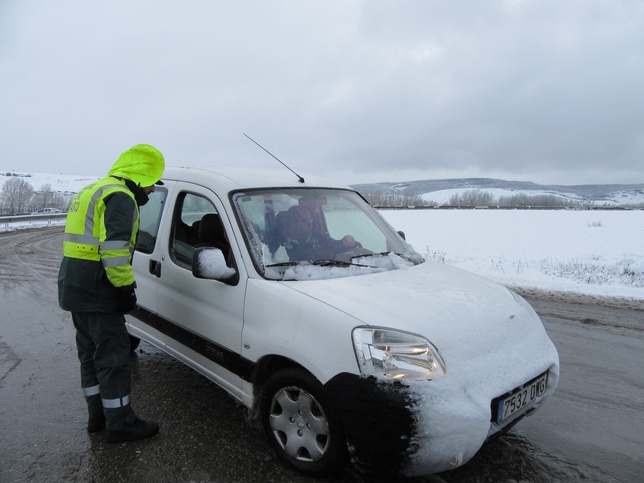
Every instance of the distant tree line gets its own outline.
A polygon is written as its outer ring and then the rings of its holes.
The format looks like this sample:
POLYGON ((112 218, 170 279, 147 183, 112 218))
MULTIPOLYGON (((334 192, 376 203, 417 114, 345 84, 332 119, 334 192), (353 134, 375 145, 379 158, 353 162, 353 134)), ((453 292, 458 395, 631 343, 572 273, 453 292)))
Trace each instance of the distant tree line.
POLYGON ((66 196, 58 192, 55 192, 50 184, 44 184, 36 191, 29 182, 21 177, 15 176, 8 172, 6 176, 11 177, 3 184, 0 196, 0 212, 6 214, 21 214, 34 212, 47 207, 56 208, 66 212, 71 200, 71 195, 66 196))
MULTIPOLYGON (((479 189, 475 189, 456 194, 450 197, 447 206, 488 206, 511 207, 524 207, 579 208, 593 203, 586 201, 572 200, 549 194, 542 194, 532 195, 518 194, 496 197, 490 192, 479 189)), ((417 193, 411 192, 406 192, 399 194, 392 194, 375 191, 361 193, 372 206, 379 207, 406 207, 439 206, 437 202, 425 199, 417 193)))
POLYGON ((388 207, 431 206, 438 205, 434 202, 425 200, 417 193, 408 191, 400 194, 389 194, 375 191, 373 192, 361 192, 362 196, 373 206, 378 207, 388 207))
POLYGON ((584 203, 583 201, 566 199, 561 197, 550 194, 543 194, 533 195, 517 194, 506 196, 495 197, 489 192, 478 189, 466 191, 462 193, 451 196, 449 200, 449 205, 454 206, 489 206, 518 207, 529 206, 557 208, 555 207, 570 208, 581 207, 589 203, 584 203))

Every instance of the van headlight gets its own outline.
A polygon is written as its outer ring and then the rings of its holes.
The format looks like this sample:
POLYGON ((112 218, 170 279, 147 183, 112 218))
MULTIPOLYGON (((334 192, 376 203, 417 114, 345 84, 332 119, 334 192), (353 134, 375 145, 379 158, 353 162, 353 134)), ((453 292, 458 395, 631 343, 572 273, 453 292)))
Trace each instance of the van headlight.
POLYGON ((352 337, 357 360, 361 373, 366 376, 382 377, 393 380, 410 379, 415 380, 436 378, 445 375, 445 365, 436 348, 426 339, 417 335, 392 329, 373 327, 356 327, 352 333, 352 337))

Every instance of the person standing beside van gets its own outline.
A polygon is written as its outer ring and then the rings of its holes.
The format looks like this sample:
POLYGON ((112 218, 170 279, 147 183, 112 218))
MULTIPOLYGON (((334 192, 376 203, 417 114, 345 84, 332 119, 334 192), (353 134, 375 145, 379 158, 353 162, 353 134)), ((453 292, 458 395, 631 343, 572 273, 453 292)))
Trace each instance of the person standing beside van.
POLYGON ((107 176, 83 188, 72 201, 66 221, 63 254, 58 281, 59 306, 70 313, 76 330, 76 342, 80 364, 81 386, 87 403, 89 416, 87 430, 91 433, 106 429, 105 440, 110 443, 148 438, 159 432, 159 424, 139 419, 132 408, 130 397, 131 377, 129 364, 130 344, 124 315, 136 307, 135 283, 131 262, 139 226, 139 207, 148 202, 148 195, 155 190, 155 184, 162 185, 161 178, 166 165, 163 156, 155 147, 141 143, 123 153, 109 171, 107 176))

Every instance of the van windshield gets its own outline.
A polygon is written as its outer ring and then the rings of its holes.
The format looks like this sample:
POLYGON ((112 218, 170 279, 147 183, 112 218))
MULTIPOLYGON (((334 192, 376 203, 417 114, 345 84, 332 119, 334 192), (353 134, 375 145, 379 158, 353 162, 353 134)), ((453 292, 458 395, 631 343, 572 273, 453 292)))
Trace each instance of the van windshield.
POLYGON ((274 279, 314 279, 356 275, 411 266, 424 261, 420 255, 393 230, 381 216, 354 191, 333 189, 303 189, 287 188, 238 192, 233 195, 233 203, 255 266, 264 277, 274 279))

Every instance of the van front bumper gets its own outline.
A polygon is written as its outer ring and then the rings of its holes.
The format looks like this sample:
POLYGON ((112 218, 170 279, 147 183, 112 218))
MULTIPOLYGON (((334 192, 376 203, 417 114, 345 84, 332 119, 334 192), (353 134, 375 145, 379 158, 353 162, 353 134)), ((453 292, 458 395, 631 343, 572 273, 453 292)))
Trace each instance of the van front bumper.
POLYGON ((343 422, 353 459, 362 471, 417 476, 441 472, 459 467, 471 459, 486 440, 507 430, 519 420, 539 408, 556 387, 558 376, 558 364, 553 364, 548 371, 550 376, 547 393, 501 424, 493 423, 491 411, 493 395, 479 388, 466 389, 448 378, 431 381, 388 382, 346 373, 339 374, 328 382, 325 387, 335 403, 343 422))
POLYGON ((414 430, 414 419, 411 409, 412 402, 405 386, 396 383, 384 384, 373 378, 367 378, 347 373, 343 373, 336 376, 324 385, 334 401, 343 421, 353 459, 361 470, 391 473, 399 473, 414 451, 412 447, 412 434, 414 430))

